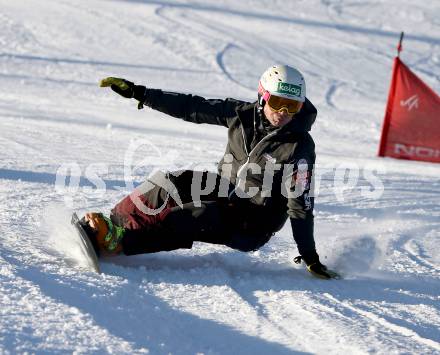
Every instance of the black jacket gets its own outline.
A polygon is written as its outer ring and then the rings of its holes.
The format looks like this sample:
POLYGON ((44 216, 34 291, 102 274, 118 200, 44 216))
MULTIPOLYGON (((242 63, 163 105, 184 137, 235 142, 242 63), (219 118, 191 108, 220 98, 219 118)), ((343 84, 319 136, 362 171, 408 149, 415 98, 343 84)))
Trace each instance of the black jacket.
POLYGON ((290 218, 293 235, 301 255, 316 255, 313 233, 313 199, 310 190, 313 169, 315 161, 315 146, 312 138, 308 132, 316 119, 317 111, 313 104, 307 99, 301 110, 290 123, 278 129, 273 129, 262 134, 262 139, 255 143, 255 137, 258 121, 265 120, 257 102, 250 103, 228 98, 224 100, 216 99, 207 99, 197 96, 167 92, 156 89, 146 89, 144 104, 154 109, 189 122, 221 125, 228 128, 228 141, 225 154, 219 164, 219 174, 228 178, 236 188, 233 196, 243 197, 251 194, 251 203, 267 207, 268 217, 277 220, 290 218), (274 172, 272 185, 266 180, 270 170, 274 172))

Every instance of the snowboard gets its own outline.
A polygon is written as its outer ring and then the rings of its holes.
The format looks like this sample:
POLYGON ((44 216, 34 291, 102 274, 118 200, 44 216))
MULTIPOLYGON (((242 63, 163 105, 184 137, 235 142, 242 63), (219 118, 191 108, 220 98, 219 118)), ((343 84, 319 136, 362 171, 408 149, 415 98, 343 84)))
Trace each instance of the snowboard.
POLYGON ((78 217, 76 213, 73 213, 72 216, 71 223, 74 227, 78 237, 83 255, 87 258, 89 264, 93 271, 100 273, 100 268, 97 255, 90 240, 82 226, 78 217))

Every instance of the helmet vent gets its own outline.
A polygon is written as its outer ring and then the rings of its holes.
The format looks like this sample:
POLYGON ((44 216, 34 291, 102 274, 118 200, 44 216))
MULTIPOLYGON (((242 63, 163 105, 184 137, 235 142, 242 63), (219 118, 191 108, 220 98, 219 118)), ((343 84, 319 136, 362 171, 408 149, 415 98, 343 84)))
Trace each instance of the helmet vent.
POLYGON ((274 73, 278 75, 280 73, 278 71, 274 71, 276 72, 274 73))

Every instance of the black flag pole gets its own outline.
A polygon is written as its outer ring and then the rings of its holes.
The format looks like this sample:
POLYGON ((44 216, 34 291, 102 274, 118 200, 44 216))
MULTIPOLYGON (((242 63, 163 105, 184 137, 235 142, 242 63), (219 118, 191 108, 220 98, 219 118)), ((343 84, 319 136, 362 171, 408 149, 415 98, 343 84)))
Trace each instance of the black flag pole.
POLYGON ((397 47, 397 57, 401 58, 400 57, 400 53, 402 50, 402 43, 404 36, 404 32, 402 31, 400 35, 400 38, 399 43, 397 47))

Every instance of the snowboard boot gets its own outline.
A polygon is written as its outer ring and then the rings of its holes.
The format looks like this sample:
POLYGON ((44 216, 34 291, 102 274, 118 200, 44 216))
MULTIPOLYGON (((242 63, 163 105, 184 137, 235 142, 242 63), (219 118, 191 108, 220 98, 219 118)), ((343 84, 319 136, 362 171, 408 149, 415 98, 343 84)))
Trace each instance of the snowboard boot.
POLYGON ((125 232, 125 229, 114 224, 113 223, 110 218, 105 217, 102 213, 93 213, 86 213, 81 222, 84 229, 89 237, 98 256, 108 256, 117 255, 122 252, 122 246, 121 242, 125 232))

